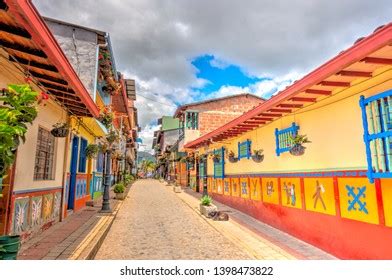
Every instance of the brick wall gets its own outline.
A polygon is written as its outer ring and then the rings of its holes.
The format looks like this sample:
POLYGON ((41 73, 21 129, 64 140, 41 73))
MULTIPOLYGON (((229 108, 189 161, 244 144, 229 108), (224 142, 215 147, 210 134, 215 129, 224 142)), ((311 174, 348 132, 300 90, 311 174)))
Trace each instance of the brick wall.
POLYGON ((233 98, 225 99, 203 104, 193 106, 188 108, 191 110, 195 110, 199 111, 199 122, 200 136, 205 134, 218 128, 232 120, 240 116, 244 113, 254 108, 263 101, 255 97, 251 96, 239 96, 233 98))

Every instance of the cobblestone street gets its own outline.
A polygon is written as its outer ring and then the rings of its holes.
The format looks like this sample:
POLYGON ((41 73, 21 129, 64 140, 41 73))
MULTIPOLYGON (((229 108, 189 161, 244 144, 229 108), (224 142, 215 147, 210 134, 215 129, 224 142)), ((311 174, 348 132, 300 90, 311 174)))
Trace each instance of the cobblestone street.
POLYGON ((97 254, 95 259, 253 259, 250 255, 218 232, 182 201, 169 188, 154 180, 139 180, 132 186, 127 198, 119 211, 115 220, 106 238, 97 254))

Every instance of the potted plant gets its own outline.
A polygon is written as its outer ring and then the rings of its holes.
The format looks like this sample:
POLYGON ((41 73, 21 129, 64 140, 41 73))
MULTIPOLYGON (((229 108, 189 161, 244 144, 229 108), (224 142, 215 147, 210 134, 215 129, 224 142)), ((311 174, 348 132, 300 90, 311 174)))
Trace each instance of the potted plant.
POLYGON ((106 139, 109 144, 111 144, 118 140, 119 138, 119 137, 116 131, 112 130, 107 134, 106 139))
POLYGON ((16 235, 12 236, 0 236, 0 260, 16 260, 18 252, 20 248, 20 237, 19 235, 16 235))
POLYGON ((252 159, 256 162, 262 162, 264 158, 263 149, 257 149, 259 150, 254 150, 252 155, 252 159))
POLYGON ((216 206, 212 204, 212 199, 210 196, 206 195, 202 197, 200 201, 200 213, 205 216, 208 217, 210 212, 215 212, 217 211, 217 207, 216 206))
POLYGON ((233 151, 229 151, 228 154, 228 158, 229 162, 234 163, 238 161, 238 158, 236 158, 234 153, 233 151))
POLYGON ((53 129, 51 130, 51 134, 55 137, 57 137, 62 138, 67 136, 69 132, 69 125, 67 123, 63 122, 58 122, 60 123, 56 123, 53 125, 53 129))
POLYGON ((110 127, 112 123, 114 118, 114 114, 112 113, 108 107, 107 107, 100 113, 99 120, 106 128, 108 128, 110 127))
POLYGON ((116 195, 116 199, 120 200, 124 200, 125 198, 125 187, 123 183, 117 183, 114 187, 114 189, 113 190, 116 195))
POLYGON ((303 146, 303 144, 308 143, 310 143, 306 135, 297 135, 293 136, 290 136, 290 140, 291 140, 293 145, 291 149, 290 150, 290 154, 294 155, 295 156, 300 156, 304 154, 306 147, 303 146))
POLYGON ((96 144, 91 144, 87 145, 87 146, 85 150, 86 157, 90 159, 96 157, 99 151, 99 146, 96 144))

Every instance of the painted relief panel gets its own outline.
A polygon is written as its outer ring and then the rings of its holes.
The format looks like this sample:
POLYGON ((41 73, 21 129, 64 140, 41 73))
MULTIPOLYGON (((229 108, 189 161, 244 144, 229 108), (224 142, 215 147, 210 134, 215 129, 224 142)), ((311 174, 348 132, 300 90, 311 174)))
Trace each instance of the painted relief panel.
POLYGON ((249 178, 240 178, 240 185, 241 193, 241 197, 246 199, 249 198, 250 198, 250 193, 249 182, 249 178))
POLYGON ((207 187, 208 193, 211 193, 212 191, 212 180, 213 180, 210 176, 207 180, 207 187))
POLYGON ((223 194, 223 180, 222 178, 218 178, 217 180, 216 178, 216 183, 217 193, 219 194, 223 194))
POLYGON ((306 210, 313 211, 326 214, 336 215, 335 198, 334 191, 333 178, 304 178, 305 203, 306 210))
POLYGON ((217 193, 217 179, 212 179, 212 193, 217 193))
POLYGON ((384 209, 385 225, 389 227, 392 227, 392 179, 381 179, 381 183, 382 197, 384 209))
POLYGON ((375 185, 370 183, 367 178, 339 178, 338 180, 340 201, 341 215, 342 217, 346 218, 374 224, 378 224, 379 223, 377 202, 375 189, 375 185))
POLYGON ((54 217, 58 217, 60 216, 61 200, 61 192, 56 192, 54 195, 53 212, 54 217))
POLYGON ((257 177, 251 177, 250 180, 250 195, 252 200, 262 201, 261 200, 261 182, 260 184, 261 179, 257 177))
POLYGON ((44 221, 48 221, 52 216, 53 202, 53 194, 48 194, 43 196, 43 206, 42 217, 44 221))
POLYGON ((282 205, 284 206, 296 208, 300 209, 302 208, 301 193, 300 178, 281 178, 281 197, 282 205))
POLYGON ((241 196, 240 195, 240 182, 239 178, 231 178, 231 195, 237 197, 241 196))
POLYGON ((195 176, 191 176, 189 179, 190 188, 194 190, 195 192, 196 188, 196 178, 195 176))
POLYGON ((275 204, 279 204, 279 200, 278 183, 278 179, 276 178, 262 178, 262 194, 263 202, 275 204))
POLYGON ((33 197, 31 200, 31 223, 32 227, 34 227, 40 225, 42 221, 41 216, 42 218, 42 203, 43 199, 42 196, 36 196, 38 197, 33 197))
POLYGON ((225 178, 224 181, 224 195, 230 195, 231 193, 231 191, 230 178, 225 178))
POLYGON ((13 233, 16 234, 20 233, 27 229, 28 225, 28 221, 29 203, 30 200, 28 196, 24 198, 17 198, 15 201, 14 207, 13 224, 13 233))

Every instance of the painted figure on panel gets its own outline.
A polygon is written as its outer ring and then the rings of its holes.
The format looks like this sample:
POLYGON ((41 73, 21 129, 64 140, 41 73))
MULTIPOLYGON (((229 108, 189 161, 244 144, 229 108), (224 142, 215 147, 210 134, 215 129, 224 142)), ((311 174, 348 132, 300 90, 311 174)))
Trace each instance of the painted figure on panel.
POLYGON ((237 183, 235 182, 233 182, 233 193, 236 193, 237 191, 237 183))
POLYGON ((224 182, 224 192, 228 193, 229 191, 229 182, 225 181, 224 182))
POLYGON ((317 179, 316 183, 315 192, 312 197, 314 200, 314 209, 316 209, 318 201, 320 200, 324 209, 325 210, 326 210, 326 206, 322 197, 322 193, 326 192, 325 191, 325 189, 323 185, 318 183, 320 182, 317 179))
POLYGON ((369 213, 366 206, 366 202, 361 201, 361 198, 366 198, 366 186, 354 188, 354 187, 346 185, 346 188, 348 196, 353 198, 352 200, 348 200, 348 211, 357 210, 366 214, 368 214, 369 213), (354 206, 358 205, 359 207, 358 209, 354 206), (356 188, 357 192, 354 192, 356 188))
POLYGON ((267 195, 269 196, 273 196, 271 195, 275 192, 274 191, 273 181, 269 181, 271 182, 267 182, 267 195))
POLYGON ((241 190, 242 195, 243 194, 247 194, 248 192, 247 187, 247 183, 245 182, 241 182, 242 189, 241 190))
POLYGON ((256 197, 257 195, 257 182, 256 181, 252 181, 253 189, 253 196, 256 197))
POLYGON ((292 204, 290 205, 295 206, 296 202, 295 184, 293 184, 290 182, 287 183, 287 185, 285 181, 283 185, 283 190, 285 191, 286 195, 286 205, 292 204))

